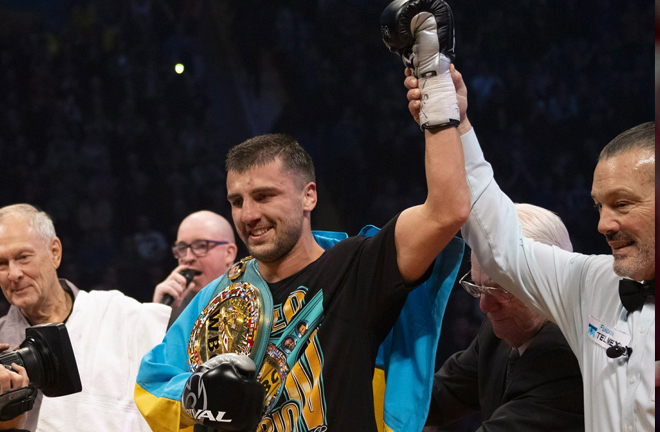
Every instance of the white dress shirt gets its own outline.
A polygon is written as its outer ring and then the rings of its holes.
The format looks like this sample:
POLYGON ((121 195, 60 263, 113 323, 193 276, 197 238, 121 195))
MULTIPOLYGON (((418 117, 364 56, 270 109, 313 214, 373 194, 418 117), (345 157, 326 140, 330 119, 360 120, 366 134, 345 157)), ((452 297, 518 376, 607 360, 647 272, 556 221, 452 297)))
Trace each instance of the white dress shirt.
MULTIPOLYGON (((40 392, 32 410, 28 412, 26 430, 39 432, 114 431, 147 432, 150 428, 138 410, 133 397, 136 377, 142 356, 163 339, 171 309, 163 304, 140 303, 118 291, 81 291, 69 282, 61 280, 66 283, 75 296, 71 314, 65 323, 75 357, 82 385, 82 392, 60 397, 46 397, 40 392)), ((16 307, 12 306, 7 315, 0 320, 0 339, 16 346, 25 338, 25 330, 30 324, 16 307)))
POLYGON ((493 177, 492 166, 484 160, 474 129, 462 136, 468 182, 471 194, 471 213, 468 221, 462 229, 463 237, 474 252, 485 273, 529 306, 534 307, 558 325, 578 359, 583 376, 584 388, 586 430, 590 432, 614 432, 655 431, 655 395, 654 372, 655 346, 655 297, 648 298, 642 309, 629 314, 622 306, 618 292, 619 277, 613 271, 613 257, 609 255, 586 255, 568 252, 557 247, 545 245, 524 237, 514 204, 500 189, 493 177), (633 348, 630 357, 625 355, 615 359, 607 358, 606 349, 616 343, 633 348))

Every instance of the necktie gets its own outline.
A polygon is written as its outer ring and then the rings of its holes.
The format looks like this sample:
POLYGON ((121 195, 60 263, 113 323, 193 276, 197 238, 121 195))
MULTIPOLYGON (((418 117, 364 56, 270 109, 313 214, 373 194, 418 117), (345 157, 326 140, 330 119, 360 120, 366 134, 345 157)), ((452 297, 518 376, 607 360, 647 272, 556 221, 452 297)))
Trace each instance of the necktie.
POLYGON ((624 307, 630 312, 640 309, 643 305, 646 299, 646 297, 655 295, 655 280, 653 279, 642 283, 629 279, 623 279, 619 281, 619 292, 621 301, 624 307))
POLYGON ((520 356, 517 348, 512 348, 508 358, 506 373, 505 384, 505 389, 508 389, 509 385, 511 384, 513 372, 513 368, 516 362, 520 356))

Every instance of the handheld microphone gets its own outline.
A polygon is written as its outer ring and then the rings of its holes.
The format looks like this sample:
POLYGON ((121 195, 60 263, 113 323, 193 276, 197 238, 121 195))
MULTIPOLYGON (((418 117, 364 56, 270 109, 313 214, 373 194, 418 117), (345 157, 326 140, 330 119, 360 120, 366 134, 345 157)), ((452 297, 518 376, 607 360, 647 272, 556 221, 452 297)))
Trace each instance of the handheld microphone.
POLYGON ((632 348, 627 346, 623 346, 619 344, 616 345, 608 348, 607 347, 606 353, 609 358, 618 358, 624 355, 630 357, 630 356, 632 352, 632 348))
MULTIPOLYGON (((184 269, 180 271, 181 276, 182 274, 186 280, 185 288, 187 288, 193 280, 195 276, 202 273, 193 269, 184 269)), ((170 294, 164 294, 161 300, 160 304, 170 305, 173 303, 174 299, 170 294)))

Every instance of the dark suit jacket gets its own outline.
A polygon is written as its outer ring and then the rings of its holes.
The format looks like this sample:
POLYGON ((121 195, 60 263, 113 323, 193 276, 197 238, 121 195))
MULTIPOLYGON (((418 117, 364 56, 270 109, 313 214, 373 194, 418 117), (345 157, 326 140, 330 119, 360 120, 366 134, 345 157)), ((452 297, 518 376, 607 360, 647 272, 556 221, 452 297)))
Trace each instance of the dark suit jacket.
POLYGON ((197 293, 190 291, 182 301, 182 303, 177 307, 173 307, 167 327, 168 330, 178 317, 193 299, 197 293))
POLYGON ((549 322, 545 324, 522 355, 518 358, 510 369, 511 379, 509 387, 505 389, 507 364, 511 348, 503 341, 494 335, 490 321, 486 318, 478 335, 467 349, 450 357, 435 375, 433 393, 428 424, 444 427, 455 425, 458 420, 474 411, 481 411, 483 423, 479 431, 536 431, 560 432, 575 431, 584 431, 582 378, 577 360, 557 326, 549 322))

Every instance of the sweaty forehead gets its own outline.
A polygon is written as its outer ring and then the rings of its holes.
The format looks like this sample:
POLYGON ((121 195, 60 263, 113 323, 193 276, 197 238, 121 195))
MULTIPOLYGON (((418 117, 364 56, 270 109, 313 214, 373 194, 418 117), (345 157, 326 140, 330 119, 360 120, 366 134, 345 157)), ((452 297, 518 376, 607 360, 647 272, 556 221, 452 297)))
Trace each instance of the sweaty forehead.
POLYGON ((269 188, 278 189, 287 189, 293 185, 297 186, 297 179, 299 176, 285 169, 282 165, 281 161, 275 160, 262 167, 255 167, 243 172, 229 171, 227 175, 227 191, 228 195, 237 194, 251 193, 256 190, 264 190, 269 188))
POLYGON ((640 192, 640 186, 654 185, 655 177, 655 156, 653 152, 649 151, 632 151, 621 154, 599 161, 595 169, 592 193, 596 198, 599 195, 612 193, 616 191, 624 192, 628 190, 632 193, 640 192))

